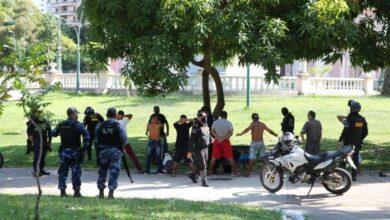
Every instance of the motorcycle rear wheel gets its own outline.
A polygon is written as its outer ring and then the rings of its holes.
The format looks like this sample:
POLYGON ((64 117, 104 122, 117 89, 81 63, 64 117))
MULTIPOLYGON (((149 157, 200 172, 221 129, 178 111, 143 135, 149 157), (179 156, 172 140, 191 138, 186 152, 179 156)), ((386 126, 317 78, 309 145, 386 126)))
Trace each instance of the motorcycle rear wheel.
POLYGON ((342 194, 348 191, 350 188, 352 184, 352 178, 350 174, 344 169, 338 167, 328 172, 326 172, 323 176, 322 180, 323 179, 322 183, 325 189, 330 192, 334 194, 342 194), (340 189, 339 186, 342 185, 340 189), (344 185, 341 184, 344 183, 344 185))
POLYGON ((267 162, 269 163, 264 164, 260 171, 260 180, 264 188, 268 191, 272 193, 279 191, 282 187, 284 183, 283 174, 283 172, 276 168, 275 164, 272 163, 267 162))
POLYGON ((4 163, 4 158, 2 154, 0 152, 0 169, 3 167, 4 163))

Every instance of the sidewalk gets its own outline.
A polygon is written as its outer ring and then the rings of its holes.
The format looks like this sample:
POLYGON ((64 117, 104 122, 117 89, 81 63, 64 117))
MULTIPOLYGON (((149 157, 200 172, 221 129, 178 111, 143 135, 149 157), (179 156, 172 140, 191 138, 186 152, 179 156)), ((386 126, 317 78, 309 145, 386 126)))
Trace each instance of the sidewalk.
MULTIPOLYGON (((288 210, 301 211, 311 219, 349 219, 353 220, 360 219, 390 219, 390 177, 381 178, 373 174, 359 177, 352 187, 345 195, 337 196, 329 193, 321 185, 315 185, 309 198, 305 196, 309 189, 308 185, 286 183, 280 192, 272 195, 262 187, 258 176, 254 174, 251 178, 224 176, 214 176, 223 178, 225 180, 210 179, 209 183, 211 187, 207 188, 192 183, 184 174, 180 174, 176 177, 138 174, 133 170, 133 185, 122 170, 119 182, 119 187, 114 196, 120 198, 156 198, 167 199, 171 198, 198 201, 232 202, 288 210)), ((31 175, 31 169, 21 168, 7 168, 0 170, 0 193, 15 194, 36 194, 35 180, 31 175)), ((96 185, 97 171, 83 171, 82 178, 82 195, 87 196, 96 196, 98 192, 96 185)), ((41 178, 44 194, 58 195, 57 185, 58 177, 55 170, 50 170, 52 175, 41 178)), ((68 194, 73 193, 69 183, 68 188, 68 194)))

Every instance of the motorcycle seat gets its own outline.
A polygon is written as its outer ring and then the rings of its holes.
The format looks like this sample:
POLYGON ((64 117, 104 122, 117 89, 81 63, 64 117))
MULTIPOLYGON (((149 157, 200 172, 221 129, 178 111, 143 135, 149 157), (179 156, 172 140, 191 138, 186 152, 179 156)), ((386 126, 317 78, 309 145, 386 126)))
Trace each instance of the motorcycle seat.
POLYGON ((343 155, 344 153, 344 151, 340 151, 342 150, 338 151, 329 151, 322 153, 321 153, 317 155, 313 155, 306 152, 305 151, 304 155, 307 161, 312 164, 318 164, 323 162, 329 159, 333 159, 343 155))

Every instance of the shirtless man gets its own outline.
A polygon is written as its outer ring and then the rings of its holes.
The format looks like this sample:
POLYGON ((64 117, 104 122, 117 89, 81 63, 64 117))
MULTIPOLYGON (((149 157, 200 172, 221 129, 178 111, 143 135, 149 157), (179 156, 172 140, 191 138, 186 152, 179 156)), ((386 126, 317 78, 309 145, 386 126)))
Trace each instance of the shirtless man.
POLYGON ((236 135, 239 136, 246 134, 251 129, 252 141, 250 146, 249 157, 250 160, 247 172, 244 176, 249 178, 252 168, 252 167, 257 157, 258 153, 260 157, 265 151, 265 145, 263 140, 263 136, 264 130, 265 130, 276 137, 278 137, 278 135, 273 131, 267 127, 264 123, 259 121, 259 116, 257 113, 253 113, 252 118, 253 122, 244 130, 236 135))

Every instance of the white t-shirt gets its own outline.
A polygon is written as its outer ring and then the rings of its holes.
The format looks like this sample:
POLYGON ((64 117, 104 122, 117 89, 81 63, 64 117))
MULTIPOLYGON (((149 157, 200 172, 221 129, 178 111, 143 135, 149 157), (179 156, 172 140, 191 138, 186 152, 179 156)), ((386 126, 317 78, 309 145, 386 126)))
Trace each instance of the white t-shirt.
POLYGON ((126 129, 128 122, 129 124, 129 119, 126 117, 122 118, 124 119, 118 120, 118 123, 120 124, 121 130, 122 128, 127 136, 127 127, 126 129))

